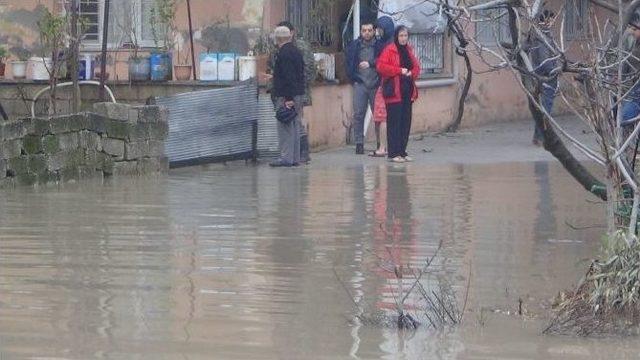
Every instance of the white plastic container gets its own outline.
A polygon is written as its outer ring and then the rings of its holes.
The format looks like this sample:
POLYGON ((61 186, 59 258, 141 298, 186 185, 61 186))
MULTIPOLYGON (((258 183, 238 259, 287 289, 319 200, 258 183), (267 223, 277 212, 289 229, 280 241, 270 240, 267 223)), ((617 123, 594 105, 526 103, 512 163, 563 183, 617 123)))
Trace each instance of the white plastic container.
POLYGON ((27 74, 30 80, 39 80, 48 81, 50 78, 49 72, 52 68, 52 61, 50 58, 36 57, 32 57, 28 60, 27 67, 27 74))
POLYGON ((218 53, 218 80, 223 81, 235 81, 235 54, 231 53, 218 53))
POLYGON ((12 75, 14 79, 24 79, 26 78, 27 66, 27 62, 25 61, 12 61, 11 64, 12 75))
POLYGON ((237 58, 238 62, 238 81, 244 81, 256 77, 256 58, 253 56, 241 56, 237 58))
POLYGON ((218 58, 217 53, 200 53, 200 64, 199 79, 203 81, 218 81, 218 58))

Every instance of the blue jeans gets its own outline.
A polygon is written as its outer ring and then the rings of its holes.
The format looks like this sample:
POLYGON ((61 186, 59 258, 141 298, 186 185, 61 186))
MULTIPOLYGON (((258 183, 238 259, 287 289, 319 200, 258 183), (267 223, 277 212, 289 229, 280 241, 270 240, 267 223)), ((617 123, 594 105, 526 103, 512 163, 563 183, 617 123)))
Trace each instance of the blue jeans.
MULTIPOLYGON (((541 104, 547 113, 551 114, 557 89, 557 82, 551 83, 543 83, 542 91, 541 96, 541 104)), ((534 133, 534 140, 544 141, 543 130, 536 122, 534 133)))
POLYGON ((633 119, 640 115, 640 100, 624 100, 622 103, 622 125, 625 126, 632 125, 635 123, 633 119))
POLYGON ((374 102, 377 88, 369 89, 361 83, 353 83, 353 100, 354 122, 354 130, 355 144, 364 144, 365 140, 365 132, 364 125, 367 108, 370 107, 372 112, 374 109, 374 102))

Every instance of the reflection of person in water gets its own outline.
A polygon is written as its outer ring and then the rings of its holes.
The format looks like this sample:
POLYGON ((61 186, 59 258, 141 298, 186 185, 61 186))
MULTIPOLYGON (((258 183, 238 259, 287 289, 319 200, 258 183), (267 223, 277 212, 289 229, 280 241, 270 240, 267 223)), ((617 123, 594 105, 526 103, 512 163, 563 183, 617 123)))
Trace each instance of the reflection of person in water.
POLYGON ((551 187, 549 177, 549 164, 545 162, 536 162, 534 165, 534 171, 536 182, 539 186, 539 200, 537 208, 537 215, 534 228, 535 236, 535 241, 546 241, 556 233, 555 213, 554 215, 553 201, 551 195, 551 187))
POLYGON ((377 274, 386 280, 381 291, 381 299, 376 306, 385 309, 396 309, 396 302, 394 296, 398 296, 400 283, 398 276, 408 275, 407 269, 403 269, 415 255, 415 237, 409 188, 406 169, 393 169, 385 167, 386 175, 382 173, 378 180, 378 187, 375 192, 374 205, 374 215, 375 219, 374 240, 375 253, 382 263, 376 270, 377 274))

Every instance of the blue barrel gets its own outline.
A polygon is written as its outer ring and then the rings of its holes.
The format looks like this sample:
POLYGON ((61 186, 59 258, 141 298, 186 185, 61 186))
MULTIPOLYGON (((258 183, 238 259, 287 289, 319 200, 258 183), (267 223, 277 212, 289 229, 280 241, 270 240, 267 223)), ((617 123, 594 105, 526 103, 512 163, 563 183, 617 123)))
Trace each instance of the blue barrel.
POLYGON ((150 56, 151 80, 154 81, 165 81, 169 79, 171 75, 171 58, 169 53, 163 52, 159 52, 157 53, 152 53, 150 56))

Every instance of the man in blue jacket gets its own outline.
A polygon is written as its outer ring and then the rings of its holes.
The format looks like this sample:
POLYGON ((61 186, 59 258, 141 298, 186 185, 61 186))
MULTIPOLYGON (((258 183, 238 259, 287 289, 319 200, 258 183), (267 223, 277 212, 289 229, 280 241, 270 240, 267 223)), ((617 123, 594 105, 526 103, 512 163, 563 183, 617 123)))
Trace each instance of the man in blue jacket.
MULTIPOLYGON (((388 15, 378 19, 378 29, 381 33, 380 39, 375 38, 375 28, 372 21, 362 21, 360 31, 360 37, 348 44, 346 51, 346 72, 353 86, 353 100, 356 154, 364 154, 364 119, 369 105, 373 111, 376 91, 379 85, 379 77, 375 69, 376 61, 383 49, 393 37, 394 29, 393 21, 388 15)), ((377 155, 379 151, 383 151, 382 156, 385 155, 380 142, 380 123, 376 123, 377 150, 372 154, 377 155)))
POLYGON ((361 24, 360 31, 360 37, 352 41, 348 46, 346 52, 346 69, 347 75, 353 85, 353 103, 355 134, 356 154, 364 154, 364 120, 368 105, 373 110, 376 91, 379 85, 379 77, 376 70, 376 61, 379 54, 379 50, 378 41, 375 36, 375 29, 372 21, 365 21, 361 24))

